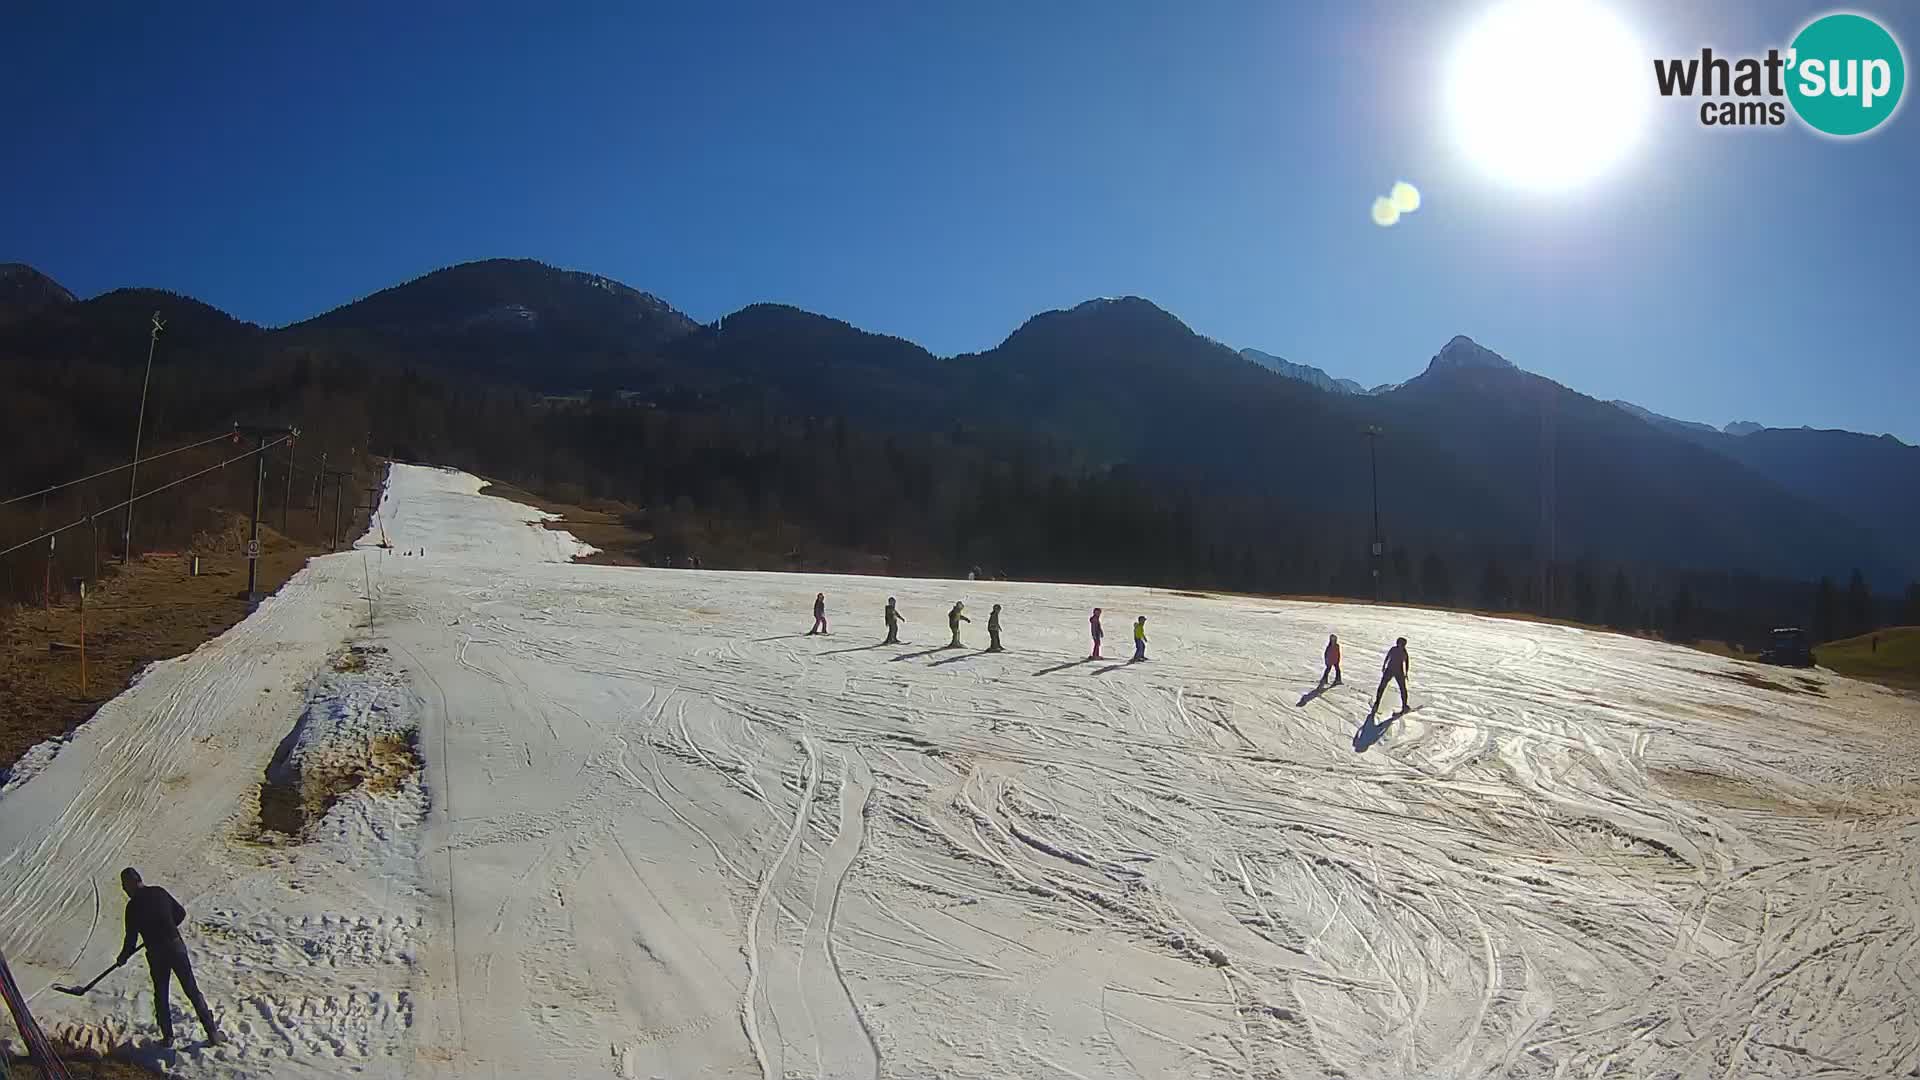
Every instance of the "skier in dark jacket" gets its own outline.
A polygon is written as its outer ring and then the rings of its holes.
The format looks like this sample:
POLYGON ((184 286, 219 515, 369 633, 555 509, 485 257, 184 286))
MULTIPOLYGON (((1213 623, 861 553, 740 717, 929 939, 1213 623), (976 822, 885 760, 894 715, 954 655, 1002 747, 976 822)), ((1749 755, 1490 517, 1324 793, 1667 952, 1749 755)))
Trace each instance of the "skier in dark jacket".
POLYGON ((904 621, 897 611, 895 598, 889 597, 886 602, 884 613, 884 618, 887 630, 887 636, 882 644, 899 644, 898 632, 900 623, 904 621))
POLYGON ((1383 665, 1381 678, 1372 710, 1373 714, 1377 714, 1380 702, 1390 682, 1397 682, 1401 700, 1401 712, 1409 710, 1407 686, 1409 660, 1406 637, 1400 637, 1386 655, 1383 665))
POLYGON ((814 622, 813 628, 808 631, 808 636, 819 634, 824 634, 828 633, 825 609, 824 593, 817 593, 813 606, 814 622))
POLYGON ((1092 643, 1092 649, 1089 660, 1101 660, 1100 650, 1103 637, 1101 622, 1102 608, 1095 607, 1089 620, 1092 643))
POLYGON ((987 652, 1004 652, 1000 639, 1000 620, 1001 604, 995 604, 991 609, 987 627, 990 637, 990 643, 987 652))
POLYGON ((138 871, 130 867, 121 871, 121 883, 130 898, 125 910, 125 934, 122 951, 115 965, 123 964, 136 952, 136 939, 144 941, 154 991, 155 1015, 164 1043, 171 1046, 173 1037, 169 1003, 170 982, 177 978, 212 1045, 223 1041, 193 974, 189 956, 178 929, 187 917, 183 907, 162 887, 144 885, 138 871))
POLYGON ((953 648, 963 647, 960 637, 960 623, 971 621, 963 614, 964 602, 956 602, 949 614, 949 621, 952 634, 952 638, 948 647, 953 648))

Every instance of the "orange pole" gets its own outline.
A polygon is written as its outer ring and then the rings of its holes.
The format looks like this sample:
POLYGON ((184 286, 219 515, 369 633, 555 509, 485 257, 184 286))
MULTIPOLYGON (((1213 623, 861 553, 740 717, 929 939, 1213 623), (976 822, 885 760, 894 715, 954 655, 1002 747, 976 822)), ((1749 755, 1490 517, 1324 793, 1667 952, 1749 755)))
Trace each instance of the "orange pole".
POLYGON ((87 589, 86 584, 83 580, 80 586, 79 610, 80 614, 79 646, 80 656, 80 680, 82 695, 87 694, 87 667, 85 637, 86 621, 86 599, 87 589))

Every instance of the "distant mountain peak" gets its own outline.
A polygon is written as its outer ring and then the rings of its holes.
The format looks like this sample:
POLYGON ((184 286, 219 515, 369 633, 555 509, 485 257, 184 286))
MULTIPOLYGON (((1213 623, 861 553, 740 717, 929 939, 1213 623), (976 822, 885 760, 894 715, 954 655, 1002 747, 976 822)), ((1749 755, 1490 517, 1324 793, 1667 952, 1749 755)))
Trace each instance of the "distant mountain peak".
POLYGON ((26 263, 0 263, 0 319, 27 315, 47 307, 76 302, 74 295, 50 277, 26 263))
POLYGON ((1456 335, 1430 360, 1429 371, 1438 369, 1483 368, 1518 370, 1517 366, 1500 355, 1480 345, 1465 335, 1456 335))
POLYGON ((1033 315, 1007 338, 1007 342, 1026 335, 1065 332, 1068 327, 1098 326, 1116 333, 1132 333, 1190 335, 1195 333, 1176 316, 1145 298, 1130 295, 1117 297, 1100 297, 1081 302, 1068 309, 1057 309, 1033 315))
POLYGON ((1329 392, 1360 395, 1369 392, 1361 384, 1349 379, 1336 379, 1320 368, 1295 363, 1257 349, 1242 348, 1240 355, 1260 366, 1288 378, 1303 382, 1329 392))
POLYGON ((451 332, 511 330, 528 332, 563 324, 611 343, 649 347, 694 330, 696 323, 658 297, 599 274, 557 268, 533 259, 497 259, 477 260, 439 269, 308 320, 308 324, 319 327, 451 332))
POLYGON ((1764 425, 1751 421, 1737 421, 1728 423, 1722 430, 1726 434, 1732 436, 1745 436, 1763 430, 1764 425))

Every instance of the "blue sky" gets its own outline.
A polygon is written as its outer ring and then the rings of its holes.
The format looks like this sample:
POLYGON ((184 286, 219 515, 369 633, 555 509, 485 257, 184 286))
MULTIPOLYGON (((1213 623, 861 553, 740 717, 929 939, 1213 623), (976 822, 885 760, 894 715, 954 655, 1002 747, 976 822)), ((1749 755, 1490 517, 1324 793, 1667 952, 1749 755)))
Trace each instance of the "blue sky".
MULTIPOLYGON (((479 257, 524 256, 620 278, 706 320, 758 300, 786 301, 952 353, 991 347, 1033 313, 1101 295, 1142 294, 1224 343, 1259 348, 1369 384, 1407 378, 1456 332, 1577 389, 1691 419, 1852 428, 1920 442, 1920 117, 1910 104, 1877 135, 1843 144, 1798 129, 1710 131, 1684 102, 1659 102, 1649 142, 1622 169, 1575 195, 1514 196, 1464 163, 1440 116, 1438 79, 1447 45, 1484 3, 1196 3, 551 5, 559 14, 481 4, 169 5, 15 11, 0 56, 9 74, 8 197, 0 202, 0 258, 32 262, 84 296, 132 283, 176 289, 268 326, 294 321, 436 267, 479 257), (1389 230, 1368 221, 1368 204, 1399 178, 1422 188, 1424 208, 1389 230)), ((1778 46, 1823 5, 1766 2, 1681 5, 1622 0, 1617 6, 1657 56, 1778 46)), ((1893 29, 1915 62, 1920 10, 1892 3, 1863 7, 1893 29)))

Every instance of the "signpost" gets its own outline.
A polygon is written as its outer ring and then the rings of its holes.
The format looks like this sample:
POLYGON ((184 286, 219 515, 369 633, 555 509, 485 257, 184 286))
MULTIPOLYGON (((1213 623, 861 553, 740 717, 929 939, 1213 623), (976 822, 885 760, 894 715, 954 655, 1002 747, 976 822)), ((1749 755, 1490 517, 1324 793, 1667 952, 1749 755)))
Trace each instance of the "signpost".
POLYGON ((83 579, 76 579, 79 598, 79 648, 80 670, 80 687, 82 696, 86 697, 88 684, 87 671, 86 640, 86 614, 87 582, 83 579))

